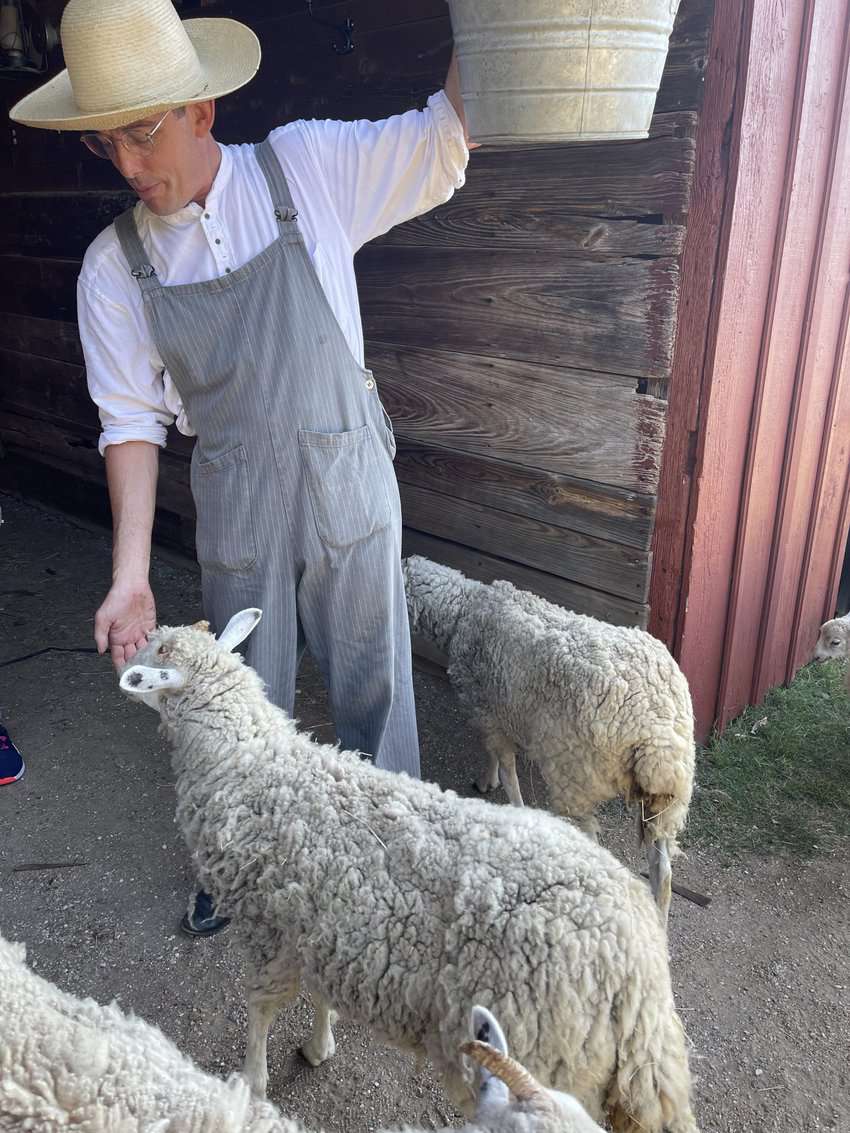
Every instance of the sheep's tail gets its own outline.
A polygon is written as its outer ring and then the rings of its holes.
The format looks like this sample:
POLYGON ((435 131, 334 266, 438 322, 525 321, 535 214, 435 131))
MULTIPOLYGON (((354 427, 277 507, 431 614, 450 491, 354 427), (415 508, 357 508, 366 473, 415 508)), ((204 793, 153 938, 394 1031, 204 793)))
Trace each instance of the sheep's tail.
POLYGON ((630 982, 623 992, 618 1013, 622 1030, 618 1038, 618 1064, 610 1086, 606 1106, 613 1133, 699 1133, 691 1105, 691 1081, 685 1032, 674 1007, 668 972, 660 970, 666 959, 664 944, 658 939, 658 971, 652 973, 652 986, 648 992, 640 979, 630 982))

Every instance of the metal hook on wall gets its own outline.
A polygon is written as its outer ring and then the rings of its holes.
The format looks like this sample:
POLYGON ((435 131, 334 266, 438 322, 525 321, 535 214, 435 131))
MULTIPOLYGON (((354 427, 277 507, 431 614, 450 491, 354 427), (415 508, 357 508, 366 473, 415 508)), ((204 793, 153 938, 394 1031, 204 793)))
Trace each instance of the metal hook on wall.
POLYGON ((308 15, 318 24, 331 29, 335 33, 331 44, 333 51, 339 55, 346 55, 351 53, 356 49, 353 39, 354 23, 349 16, 345 19, 345 23, 341 25, 325 20, 315 15, 312 8, 312 0, 307 0, 308 15))

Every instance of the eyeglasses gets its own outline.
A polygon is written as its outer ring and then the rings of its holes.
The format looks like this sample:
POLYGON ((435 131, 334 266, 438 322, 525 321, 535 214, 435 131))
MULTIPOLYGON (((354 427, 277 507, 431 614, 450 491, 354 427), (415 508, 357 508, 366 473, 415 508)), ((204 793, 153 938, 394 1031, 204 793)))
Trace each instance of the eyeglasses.
POLYGON ((116 141, 128 152, 136 154, 149 152, 154 147, 156 133, 173 108, 167 110, 151 129, 140 127, 131 127, 114 131, 117 137, 94 133, 85 133, 80 136, 81 141, 96 157, 114 161, 116 156, 116 141))

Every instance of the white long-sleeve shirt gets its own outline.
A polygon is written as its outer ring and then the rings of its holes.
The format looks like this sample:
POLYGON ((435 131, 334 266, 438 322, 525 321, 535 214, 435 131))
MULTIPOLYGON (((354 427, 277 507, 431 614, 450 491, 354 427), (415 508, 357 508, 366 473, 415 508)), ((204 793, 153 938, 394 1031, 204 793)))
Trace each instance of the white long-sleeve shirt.
MULTIPOLYGON (((449 199, 463 183, 468 154, 462 126, 443 91, 431 96, 424 111, 413 111, 378 122, 296 121, 271 132, 270 139, 285 173, 305 243, 325 293, 356 361, 364 364, 364 344, 353 262, 354 253, 367 241, 449 199)), ((144 313, 140 288, 131 274, 112 224, 95 239, 86 252, 77 288, 78 318, 90 394, 98 406, 102 428, 100 447, 140 439, 165 446, 167 426, 176 420, 179 432, 194 435, 177 391, 154 344, 144 313)), ((274 241, 278 230, 267 185, 251 145, 221 146, 221 164, 203 207, 194 203, 167 217, 156 216, 140 201, 134 210, 141 241, 162 285, 175 285, 209 280, 241 266, 274 241)))

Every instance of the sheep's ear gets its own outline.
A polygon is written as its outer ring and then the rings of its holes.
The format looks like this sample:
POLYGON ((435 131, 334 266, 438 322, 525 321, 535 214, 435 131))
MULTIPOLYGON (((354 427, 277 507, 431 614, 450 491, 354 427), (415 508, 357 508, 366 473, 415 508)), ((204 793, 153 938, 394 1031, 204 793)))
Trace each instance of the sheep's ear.
POLYGON ((262 616, 262 610, 258 608, 247 608, 233 615, 218 638, 218 642, 226 648, 232 651, 247 638, 257 625, 262 616))
POLYGON ((119 682, 119 687, 130 695, 142 698, 153 692, 158 692, 168 689, 178 689, 183 687, 185 683, 185 678, 178 670, 171 668, 155 668, 141 664, 130 666, 123 672, 119 682))
MULTIPOLYGON (((510 1101, 510 1092, 508 1086, 481 1065, 478 1069, 478 1096, 476 1106, 477 1117, 482 1118, 509 1105, 510 1101)), ((504 1033, 492 1013, 482 1006, 477 1005, 472 1008, 470 1020, 471 1033, 474 1040, 488 1044, 501 1054, 508 1055, 508 1048, 504 1033)))

